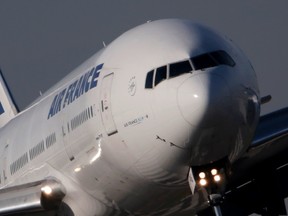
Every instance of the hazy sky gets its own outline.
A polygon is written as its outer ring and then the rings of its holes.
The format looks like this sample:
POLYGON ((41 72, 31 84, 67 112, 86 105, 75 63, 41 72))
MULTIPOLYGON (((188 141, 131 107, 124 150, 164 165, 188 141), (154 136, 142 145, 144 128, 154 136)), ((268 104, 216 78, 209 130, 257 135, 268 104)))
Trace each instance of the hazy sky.
POLYGON ((263 107, 264 113, 288 106, 288 99, 285 94, 288 90, 287 82, 288 66, 288 29, 287 25, 288 17, 288 0, 243 0, 239 1, 223 0, 127 0, 6 0, 0 0, 0 66, 6 77, 16 101, 22 110, 39 95, 39 91, 43 92, 102 47, 102 42, 109 43, 122 33, 131 28, 147 21, 165 18, 181 18, 190 19, 207 25, 227 35, 244 50, 250 59, 257 73, 262 95, 272 94, 273 101, 263 107))

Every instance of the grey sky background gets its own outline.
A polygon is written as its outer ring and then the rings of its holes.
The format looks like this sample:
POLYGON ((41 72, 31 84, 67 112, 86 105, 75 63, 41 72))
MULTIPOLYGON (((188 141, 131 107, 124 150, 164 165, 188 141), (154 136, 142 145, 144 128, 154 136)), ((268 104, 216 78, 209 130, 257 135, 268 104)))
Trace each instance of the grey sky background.
POLYGON ((107 44, 129 29, 150 20, 154 20, 166 18, 181 18, 190 19, 207 25, 229 36, 249 57, 256 71, 262 96, 271 94, 273 98, 271 102, 262 107, 263 114, 288 106, 288 100, 287 95, 288 53, 288 0, 243 0, 239 1, 225 0, 137 0, 105 0, 101 1, 95 0, 0 0, 0 65, 18 105, 22 110, 39 96, 39 91, 43 92, 50 87, 89 57, 103 47, 103 40, 107 44))

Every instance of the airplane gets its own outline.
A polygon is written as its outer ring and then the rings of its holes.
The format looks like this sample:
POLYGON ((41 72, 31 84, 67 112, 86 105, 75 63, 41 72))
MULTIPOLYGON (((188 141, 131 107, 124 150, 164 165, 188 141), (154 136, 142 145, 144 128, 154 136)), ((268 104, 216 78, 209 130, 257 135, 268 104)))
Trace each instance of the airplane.
POLYGON ((287 108, 260 118, 261 105, 270 100, 270 96, 261 98, 255 72, 248 58, 228 37, 207 27, 189 20, 175 19, 165 19, 145 23, 126 32, 91 57, 37 99, 27 108, 20 112, 15 102, 2 72, 0 78, 0 215, 23 214, 54 211, 59 215, 99 216, 118 215, 193 215, 211 206, 217 216, 221 214, 220 206, 225 193, 239 183, 254 166, 286 150, 287 124, 280 120, 288 114, 287 108))

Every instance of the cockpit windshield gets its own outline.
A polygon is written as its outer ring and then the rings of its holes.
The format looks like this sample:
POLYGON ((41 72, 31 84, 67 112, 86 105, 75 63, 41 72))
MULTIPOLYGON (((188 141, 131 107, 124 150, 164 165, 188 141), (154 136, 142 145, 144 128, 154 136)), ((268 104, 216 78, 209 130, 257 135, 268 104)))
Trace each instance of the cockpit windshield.
POLYGON ((221 65, 226 65, 232 67, 236 64, 230 55, 226 52, 222 50, 217 50, 219 51, 215 51, 208 53, 202 54, 180 62, 173 63, 159 67, 148 72, 147 74, 145 86, 146 89, 151 89, 156 86, 161 82, 167 79, 169 79, 188 73, 192 73, 192 71, 200 70, 204 70, 207 68, 215 67, 221 65), (155 78, 154 76, 155 73, 155 78))
POLYGON ((232 67, 236 64, 235 63, 233 60, 225 51, 221 50, 220 51, 216 51, 209 53, 204 54, 191 58, 191 60, 195 70, 202 70, 210 67, 214 67, 220 65, 227 65, 232 67))
POLYGON ((169 77, 170 78, 176 77, 181 75, 185 73, 191 73, 193 70, 191 64, 189 60, 185 61, 179 62, 178 63, 174 63, 170 64, 169 77))

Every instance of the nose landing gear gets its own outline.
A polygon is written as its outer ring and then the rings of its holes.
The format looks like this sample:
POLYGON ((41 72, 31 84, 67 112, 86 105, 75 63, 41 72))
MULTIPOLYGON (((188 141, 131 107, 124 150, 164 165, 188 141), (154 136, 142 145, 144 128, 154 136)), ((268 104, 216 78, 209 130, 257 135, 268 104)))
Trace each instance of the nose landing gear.
POLYGON ((216 216, 222 216, 221 207, 220 209, 220 204, 221 204, 223 200, 223 196, 220 194, 212 194, 208 196, 210 206, 211 206, 215 215, 216 216))
POLYGON ((223 160, 219 163, 210 164, 206 166, 197 167, 193 167, 190 169, 189 176, 189 181, 190 187, 193 194, 197 188, 199 189, 203 189, 205 190, 207 195, 208 195, 207 199, 210 207, 212 208, 215 216, 222 216, 221 210, 220 206, 223 201, 223 195, 225 191, 227 171, 228 169, 226 165, 228 163, 223 163, 223 160))

